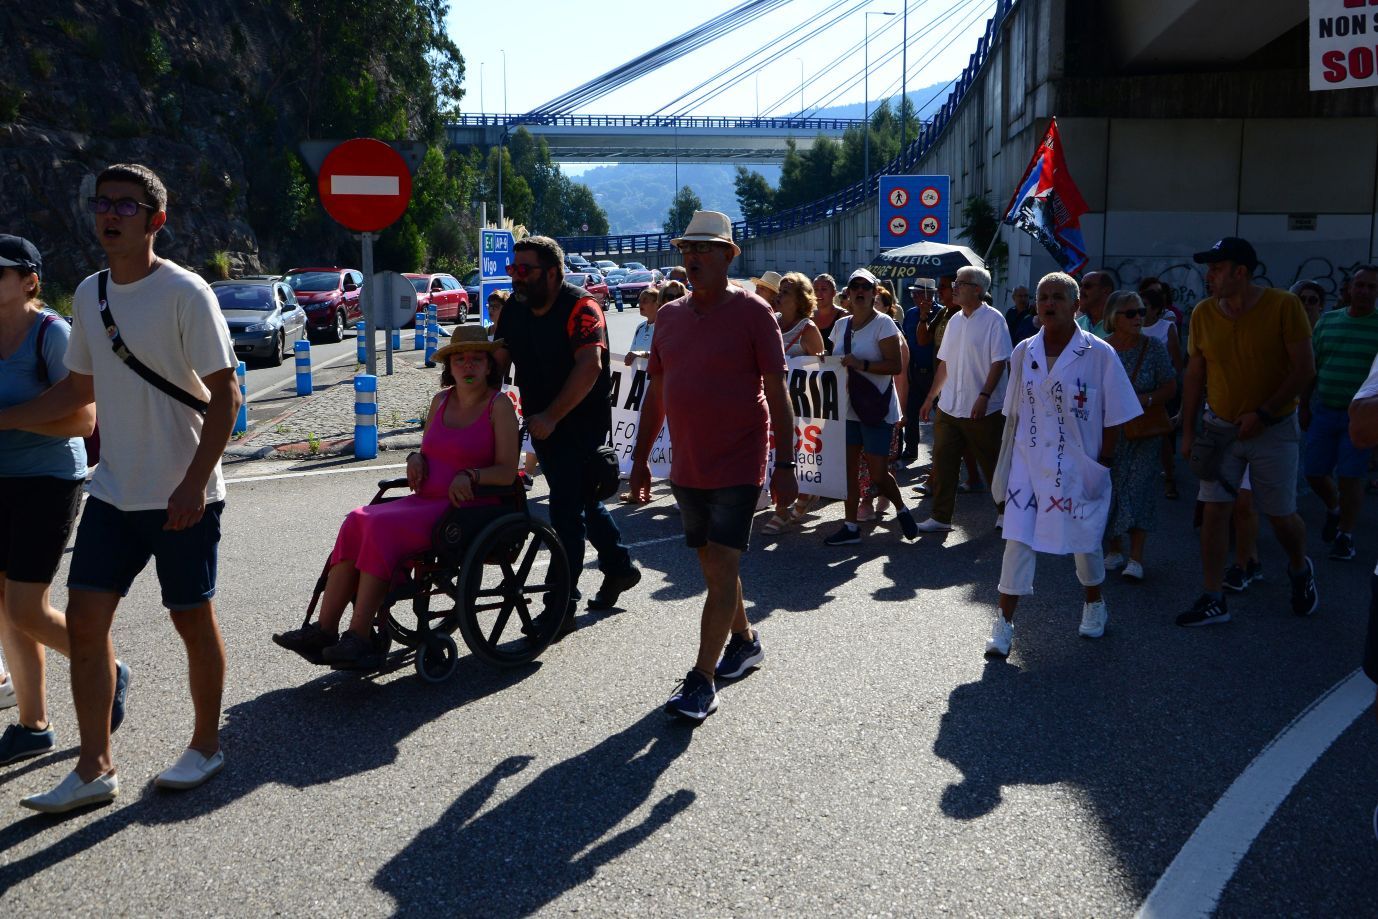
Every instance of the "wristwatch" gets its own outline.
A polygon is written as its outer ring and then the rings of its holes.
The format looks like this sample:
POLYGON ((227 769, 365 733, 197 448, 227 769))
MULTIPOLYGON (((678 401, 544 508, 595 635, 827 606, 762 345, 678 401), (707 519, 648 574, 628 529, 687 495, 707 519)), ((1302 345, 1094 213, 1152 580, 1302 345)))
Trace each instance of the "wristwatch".
POLYGON ((793 470, 797 469, 797 462, 793 460, 789 460, 787 461, 778 461, 774 464, 774 468, 778 470, 793 470))

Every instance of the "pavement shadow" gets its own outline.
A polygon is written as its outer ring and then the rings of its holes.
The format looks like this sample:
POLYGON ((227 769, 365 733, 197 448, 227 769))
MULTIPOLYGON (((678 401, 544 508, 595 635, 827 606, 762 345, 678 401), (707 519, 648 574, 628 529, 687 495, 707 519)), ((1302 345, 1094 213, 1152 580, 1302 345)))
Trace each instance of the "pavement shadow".
POLYGON ((373 885, 394 899, 398 916, 426 914, 525 917, 593 878, 600 867, 643 842, 688 808, 696 798, 695 792, 682 788, 657 800, 643 819, 604 838, 651 798, 661 774, 690 746, 693 728, 670 721, 658 709, 584 752, 551 766, 506 800, 477 817, 502 783, 534 765, 532 756, 510 756, 460 795, 435 824, 425 830, 378 871, 373 885))
POLYGON ((0 866, 1 892, 109 839, 130 825, 173 824, 206 816, 272 783, 304 790, 386 767, 396 762, 400 744, 416 730, 446 714, 516 684, 539 669, 540 664, 500 671, 468 655, 459 660, 453 679, 435 686, 410 677, 381 683, 351 674, 330 672, 302 686, 275 690, 227 709, 221 739, 228 758, 225 770, 201 788, 186 792, 158 791, 150 780, 141 790, 126 786, 116 804, 91 821, 92 811, 79 811, 69 815, 32 815, 0 829, 0 856, 19 845, 71 822, 88 821, 42 850, 0 866))

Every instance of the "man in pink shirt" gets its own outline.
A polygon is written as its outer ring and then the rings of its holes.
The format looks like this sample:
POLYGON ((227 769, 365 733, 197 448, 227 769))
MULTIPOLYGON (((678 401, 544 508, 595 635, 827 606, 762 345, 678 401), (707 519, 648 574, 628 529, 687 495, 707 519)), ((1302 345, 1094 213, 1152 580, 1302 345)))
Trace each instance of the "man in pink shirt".
POLYGON ((718 212, 698 211, 681 237, 672 241, 682 254, 693 293, 660 308, 648 366, 650 382, 643 406, 630 483, 632 496, 649 499, 649 453, 664 421, 668 421, 673 451, 670 481, 682 514, 687 546, 696 549, 707 586, 697 661, 667 704, 667 712, 700 722, 718 708, 714 679, 736 679, 765 659, 759 634, 752 629, 744 611, 739 573, 742 553, 747 550, 757 498, 764 482, 770 432, 780 449, 770 480, 772 497, 778 509, 789 506, 798 496, 793 457, 794 421, 785 381, 786 364, 779 326, 769 305, 757 295, 728 285, 728 267, 741 250, 733 241, 730 218, 718 212))

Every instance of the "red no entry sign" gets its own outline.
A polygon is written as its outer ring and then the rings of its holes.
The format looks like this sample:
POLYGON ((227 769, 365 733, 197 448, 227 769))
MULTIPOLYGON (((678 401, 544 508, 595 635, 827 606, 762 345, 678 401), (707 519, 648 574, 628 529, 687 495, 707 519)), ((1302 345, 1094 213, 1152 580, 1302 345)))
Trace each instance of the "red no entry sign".
POLYGON ((331 217, 347 228, 360 232, 378 231, 390 225, 402 216, 409 204, 412 188, 411 174, 401 155, 381 141, 365 138, 347 141, 337 146, 326 156, 319 173, 318 188, 322 204, 331 217))

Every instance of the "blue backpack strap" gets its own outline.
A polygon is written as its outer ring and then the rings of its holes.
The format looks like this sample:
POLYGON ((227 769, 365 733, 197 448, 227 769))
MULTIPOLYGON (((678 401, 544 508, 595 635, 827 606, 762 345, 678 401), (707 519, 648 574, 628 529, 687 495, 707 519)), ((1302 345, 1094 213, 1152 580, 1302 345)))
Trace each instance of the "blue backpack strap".
POLYGON ((51 385, 51 379, 43 349, 46 331, 50 324, 58 320, 52 313, 44 312, 41 317, 36 339, 36 362, 38 377, 41 383, 45 388, 51 385))

